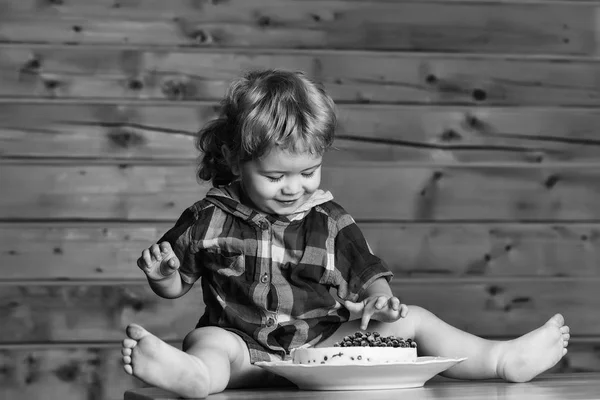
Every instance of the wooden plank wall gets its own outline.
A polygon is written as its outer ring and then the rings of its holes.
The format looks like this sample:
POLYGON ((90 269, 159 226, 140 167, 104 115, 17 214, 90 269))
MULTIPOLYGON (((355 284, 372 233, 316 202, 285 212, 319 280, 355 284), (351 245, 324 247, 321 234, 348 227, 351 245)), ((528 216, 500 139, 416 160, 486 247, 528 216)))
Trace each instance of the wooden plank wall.
POLYGON ((570 353, 553 371, 600 371, 600 60, 599 1, 294 0, 0 0, 0 398, 116 399, 138 383, 121 372, 118 347, 126 324, 137 320, 166 340, 177 344, 199 317, 201 298, 197 290, 173 302, 156 297, 133 264, 142 249, 155 241, 183 210, 208 189, 195 183, 193 133, 213 115, 229 81, 247 69, 262 67, 300 69, 324 84, 339 105, 340 123, 336 151, 329 154, 323 182, 356 218, 376 252, 386 259, 395 273, 394 290, 405 302, 423 305, 459 327, 489 338, 510 338, 538 326, 557 310, 563 312, 574 333, 570 353))

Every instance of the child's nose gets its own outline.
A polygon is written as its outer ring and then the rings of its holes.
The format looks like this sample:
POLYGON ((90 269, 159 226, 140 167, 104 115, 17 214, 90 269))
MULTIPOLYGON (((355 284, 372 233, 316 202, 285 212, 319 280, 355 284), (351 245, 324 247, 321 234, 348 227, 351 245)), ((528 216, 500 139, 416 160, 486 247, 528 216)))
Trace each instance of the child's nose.
POLYGON ((301 184, 299 180, 297 179, 287 179, 286 184, 283 188, 282 192, 286 195, 290 195, 291 196, 301 192, 301 184))

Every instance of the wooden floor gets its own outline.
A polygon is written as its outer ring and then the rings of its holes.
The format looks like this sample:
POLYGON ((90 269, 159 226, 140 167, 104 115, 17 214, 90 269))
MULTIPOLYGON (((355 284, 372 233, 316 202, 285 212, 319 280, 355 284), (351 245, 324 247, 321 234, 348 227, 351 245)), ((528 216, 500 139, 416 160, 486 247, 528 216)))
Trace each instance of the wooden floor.
MULTIPOLYGON (((458 381, 436 378, 427 382, 423 388, 391 390, 367 391, 302 391, 295 388, 283 389, 269 389, 233 390, 209 396, 209 400, 227 400, 282 399, 291 400, 295 399, 344 400, 385 400, 389 399, 418 400, 452 399, 459 400, 477 399, 494 400, 523 400, 538 399, 551 400, 600 399, 600 373, 581 373, 577 374, 544 375, 528 383, 514 384, 497 381, 458 381)), ((143 388, 129 391, 125 393, 124 400, 170 400, 178 398, 156 388, 143 388)))

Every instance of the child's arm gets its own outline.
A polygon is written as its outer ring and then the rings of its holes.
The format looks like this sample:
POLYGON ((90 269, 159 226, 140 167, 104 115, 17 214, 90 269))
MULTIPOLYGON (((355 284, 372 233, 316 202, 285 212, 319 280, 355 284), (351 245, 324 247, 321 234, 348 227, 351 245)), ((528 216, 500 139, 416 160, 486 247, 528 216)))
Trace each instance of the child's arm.
POLYGON ((183 295, 189 291, 192 285, 183 281, 179 273, 180 262, 172 249, 170 243, 165 241, 159 244, 155 244, 143 251, 141 256, 137 261, 137 265, 146 275, 151 288, 158 295, 165 298, 177 298, 183 295))
POLYGON ((408 308, 405 304, 401 304, 399 299, 393 295, 387 280, 384 278, 378 278, 365 291, 360 301, 356 302, 344 301, 344 306, 351 312, 351 319, 356 319, 361 318, 361 329, 366 330, 370 319, 374 319, 384 322, 392 322, 397 320, 406 316, 408 312, 408 308))

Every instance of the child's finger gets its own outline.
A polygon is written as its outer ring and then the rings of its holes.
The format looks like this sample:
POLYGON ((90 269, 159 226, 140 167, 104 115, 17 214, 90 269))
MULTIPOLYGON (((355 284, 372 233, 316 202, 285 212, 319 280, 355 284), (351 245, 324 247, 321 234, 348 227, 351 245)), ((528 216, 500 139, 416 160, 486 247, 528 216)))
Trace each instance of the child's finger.
POLYGON ((394 310, 394 311, 398 311, 400 308, 400 301, 397 297, 393 296, 395 297, 390 298, 389 302, 390 308, 394 310))
POLYGON ((377 298, 374 304, 374 307, 378 310, 380 310, 386 306, 387 301, 386 297, 382 296, 381 296, 377 298))
POLYGON ((180 265, 179 259, 173 254, 175 253, 171 253, 172 256, 171 257, 167 262, 168 267, 172 269, 172 270, 176 270, 179 269, 180 265))
POLYGON ((141 268, 148 268, 153 262, 151 254, 149 249, 145 249, 142 253, 141 258, 143 262, 141 264, 141 268))
POLYGON ((344 300, 343 303, 344 307, 350 312, 350 320, 355 320, 361 318, 365 307, 364 303, 362 302, 357 303, 346 300, 344 300))
POLYGON ((362 312, 364 308, 364 304, 362 302, 358 303, 353 302, 346 300, 343 303, 345 308, 346 308, 352 313, 360 313, 362 312))
POLYGON ((165 242, 161 242, 159 246, 160 248, 160 250, 163 255, 167 255, 171 253, 173 251, 169 242, 163 241, 165 242))
POLYGON ((160 271, 163 276, 168 276, 174 273, 179 267, 179 263, 177 257, 173 257, 161 263, 160 267, 160 271))
POLYGON ((160 261, 162 260, 162 257, 160 247, 159 248, 158 244, 154 244, 150 247, 150 251, 155 260, 160 261))
POLYGON ((363 310, 363 312, 361 320, 361 330, 367 330, 368 324, 373 314, 372 308, 368 307, 363 310))
POLYGON ((408 312, 408 306, 404 304, 401 304, 400 309, 400 315, 403 319, 404 318, 407 316, 408 312))

